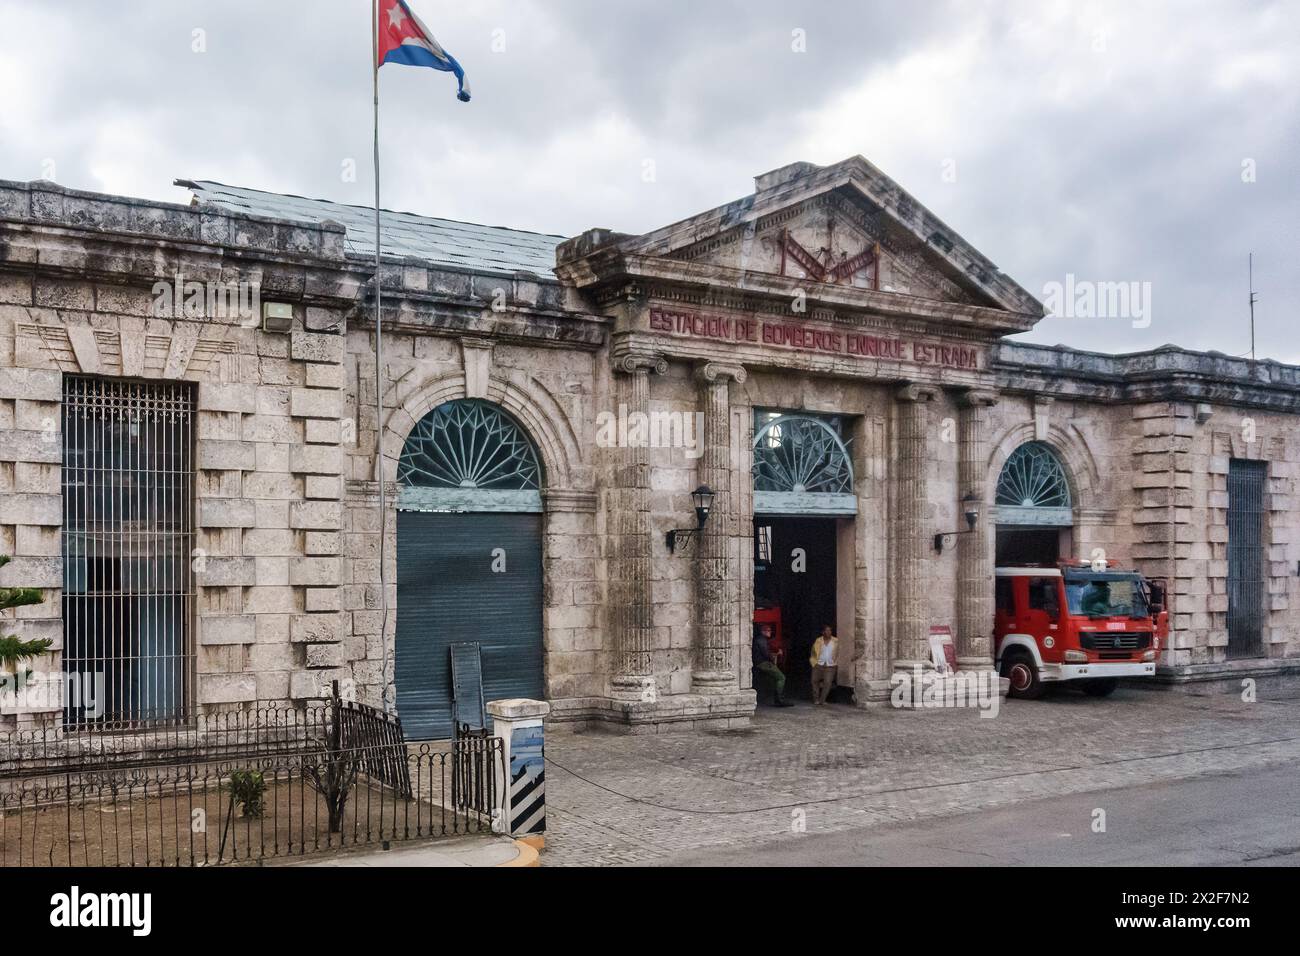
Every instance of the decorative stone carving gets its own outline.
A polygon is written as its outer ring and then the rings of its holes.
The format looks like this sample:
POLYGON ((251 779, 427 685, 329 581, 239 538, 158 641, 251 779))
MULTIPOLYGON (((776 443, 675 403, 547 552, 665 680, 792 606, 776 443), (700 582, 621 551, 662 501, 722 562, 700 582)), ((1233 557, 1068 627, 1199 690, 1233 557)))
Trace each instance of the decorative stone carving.
POLYGON ((639 352, 629 352, 615 358, 614 366, 615 371, 628 374, 651 371, 659 375, 666 375, 669 369, 668 360, 663 356, 655 353, 639 352))

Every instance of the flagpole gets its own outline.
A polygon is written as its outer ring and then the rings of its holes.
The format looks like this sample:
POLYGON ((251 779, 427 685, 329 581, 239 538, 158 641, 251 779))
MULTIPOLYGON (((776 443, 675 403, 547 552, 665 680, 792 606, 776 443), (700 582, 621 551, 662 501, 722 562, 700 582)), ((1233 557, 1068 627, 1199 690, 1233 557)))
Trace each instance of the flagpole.
POLYGON ((391 713, 389 694, 387 629, 388 609, 386 554, 386 496, 383 457, 383 362, 380 184, 379 119, 379 61, 378 40, 379 0, 372 1, 373 146, 375 206, 375 337, 376 405, 375 449, 378 484, 379 530, 379 560, 382 664, 381 679, 383 710, 391 713))

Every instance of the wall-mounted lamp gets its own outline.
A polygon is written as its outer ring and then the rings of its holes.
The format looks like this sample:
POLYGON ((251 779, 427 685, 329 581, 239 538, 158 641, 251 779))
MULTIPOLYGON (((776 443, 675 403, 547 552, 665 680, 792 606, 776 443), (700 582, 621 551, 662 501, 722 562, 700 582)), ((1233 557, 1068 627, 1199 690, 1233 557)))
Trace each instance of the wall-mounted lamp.
POLYGON ((666 543, 670 553, 674 552, 679 544, 684 548, 688 546, 704 528, 708 518, 715 494, 707 485, 701 485, 691 493, 692 500, 696 516, 697 524, 694 529, 677 529, 669 530, 666 534, 666 543))
POLYGON ((934 547, 936 552, 941 554, 944 547, 944 539, 961 534, 970 533, 974 531, 979 518, 979 500, 972 494, 968 494, 963 499, 963 512, 967 525, 967 530, 944 533, 939 533, 934 536, 934 547))

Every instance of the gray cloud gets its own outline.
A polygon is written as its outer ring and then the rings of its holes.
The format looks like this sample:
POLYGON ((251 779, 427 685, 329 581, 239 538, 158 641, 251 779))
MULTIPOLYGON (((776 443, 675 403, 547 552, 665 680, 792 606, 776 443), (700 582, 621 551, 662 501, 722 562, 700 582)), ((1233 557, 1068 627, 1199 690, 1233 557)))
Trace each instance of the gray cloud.
MULTIPOLYGON (((476 99, 457 104, 449 77, 395 66, 383 69, 385 206, 570 235, 593 225, 644 231, 745 194, 755 174, 797 159, 828 163, 855 152, 866 155, 1036 295, 1067 276, 1152 283, 1152 325, 1139 330, 1123 319, 1047 319, 1029 339, 1121 352, 1170 342, 1238 354, 1246 350, 1246 252, 1256 251, 1260 354, 1300 361, 1300 341, 1290 332, 1300 297, 1300 17, 1287 2, 1193 3, 1163 6, 1105 2, 1080 9, 1057 3, 722 2, 553 0, 485 0, 470 5, 414 0, 416 10, 467 68, 476 99), (805 30, 807 53, 791 51, 793 30, 805 30), (1256 164, 1256 182, 1241 181, 1246 160, 1256 164), (945 160, 955 164, 956 181, 944 180, 945 160)), ((0 0, 0 178, 36 179, 53 160, 56 179, 67 186, 184 201, 172 178, 195 177, 364 204, 371 199, 369 32, 366 0, 134 2, 0 0), (194 30, 202 30, 207 52, 193 52, 194 30), (356 182, 342 178, 348 160, 356 165, 356 182)))

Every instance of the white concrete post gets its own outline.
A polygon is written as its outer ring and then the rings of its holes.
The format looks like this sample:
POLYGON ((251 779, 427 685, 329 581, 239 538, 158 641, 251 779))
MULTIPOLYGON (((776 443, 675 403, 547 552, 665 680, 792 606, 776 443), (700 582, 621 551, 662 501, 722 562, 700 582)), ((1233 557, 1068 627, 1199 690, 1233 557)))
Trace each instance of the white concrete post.
POLYGON ((493 719, 493 734, 501 739, 504 757, 505 778, 500 788, 501 796, 500 831, 540 849, 544 846, 545 822, 544 761, 544 718, 549 714, 550 706, 547 702, 528 699, 504 699, 488 702, 486 710, 493 719))

